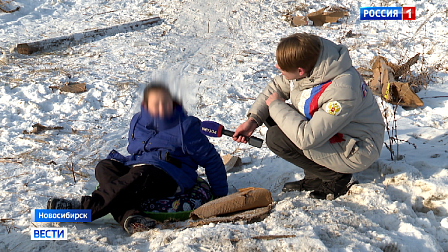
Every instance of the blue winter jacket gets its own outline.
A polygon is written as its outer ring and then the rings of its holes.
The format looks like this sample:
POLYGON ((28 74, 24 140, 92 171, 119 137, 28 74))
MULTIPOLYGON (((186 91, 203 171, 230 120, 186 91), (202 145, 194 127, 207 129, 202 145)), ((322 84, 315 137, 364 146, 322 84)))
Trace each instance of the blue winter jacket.
POLYGON ((134 115, 131 121, 128 139, 129 143, 127 149, 131 155, 126 157, 122 155, 115 150, 111 151, 107 159, 113 159, 121 162, 128 166, 136 164, 146 164, 153 165, 163 170, 175 180, 184 193, 184 190, 192 188, 195 184, 198 176, 196 172, 199 165, 205 168, 207 178, 211 186, 212 192, 215 197, 219 197, 227 195, 228 191, 228 186, 225 168, 221 158, 206 136, 201 133, 200 128, 201 121, 197 118, 192 116, 187 116, 182 107, 177 105, 174 109, 173 114, 169 119, 162 119, 153 117, 142 107, 141 112, 134 115))

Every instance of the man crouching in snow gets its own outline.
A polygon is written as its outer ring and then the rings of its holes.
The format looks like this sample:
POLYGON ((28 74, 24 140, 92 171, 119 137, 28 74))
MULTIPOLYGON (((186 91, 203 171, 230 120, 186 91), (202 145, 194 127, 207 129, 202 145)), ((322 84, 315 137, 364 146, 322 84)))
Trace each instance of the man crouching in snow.
POLYGON ((337 45, 330 41, 311 34, 299 33, 281 39, 276 51, 277 67, 283 75, 275 77, 266 87, 253 104, 248 113, 249 118, 236 129, 233 139, 238 142, 247 142, 244 136, 251 136, 255 129, 264 123, 268 126, 266 141, 269 148, 280 157, 303 169, 306 176, 302 180, 286 183, 282 191, 312 191, 310 197, 318 199, 333 199, 345 194, 353 183, 352 174, 366 169, 379 157, 383 143, 385 127, 381 113, 374 97, 361 76, 353 66, 348 49, 342 45, 337 45), (290 98, 291 106, 285 103, 290 98))

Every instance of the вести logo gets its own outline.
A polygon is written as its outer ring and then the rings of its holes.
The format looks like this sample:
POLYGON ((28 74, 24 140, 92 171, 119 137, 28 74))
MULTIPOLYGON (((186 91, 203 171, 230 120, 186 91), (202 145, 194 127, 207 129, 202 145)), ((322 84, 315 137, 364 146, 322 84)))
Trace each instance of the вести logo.
POLYGON ((51 227, 53 228, 32 228, 31 231, 31 240, 67 240, 67 228, 55 228, 51 227))

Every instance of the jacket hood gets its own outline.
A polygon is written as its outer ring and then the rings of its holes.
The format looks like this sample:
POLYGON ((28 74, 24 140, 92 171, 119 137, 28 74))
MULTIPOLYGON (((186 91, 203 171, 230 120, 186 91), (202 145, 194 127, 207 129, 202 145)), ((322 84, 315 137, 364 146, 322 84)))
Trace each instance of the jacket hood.
POLYGON ((183 119, 187 117, 186 111, 179 105, 176 105, 173 109, 173 114, 168 118, 163 118, 155 117, 150 115, 147 109, 144 108, 144 106, 141 106, 141 115, 139 120, 138 123, 144 126, 148 129, 152 129, 156 130, 156 132, 174 127, 175 126, 183 119))
POLYGON ((297 80, 298 86, 302 89, 310 88, 314 86, 328 81, 348 70, 352 66, 352 62, 347 47, 341 44, 337 45, 334 43, 326 39, 320 38, 321 42, 321 51, 318 59, 315 66, 311 72, 309 77, 297 80))

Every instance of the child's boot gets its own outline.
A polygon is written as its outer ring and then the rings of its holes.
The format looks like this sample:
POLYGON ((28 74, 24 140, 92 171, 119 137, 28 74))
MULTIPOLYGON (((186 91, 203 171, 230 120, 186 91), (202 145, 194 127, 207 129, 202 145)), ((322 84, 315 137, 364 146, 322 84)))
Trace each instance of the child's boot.
POLYGON ((47 209, 79 209, 81 208, 81 204, 79 200, 73 199, 52 198, 51 198, 50 198, 47 203, 47 209))
POLYGON ((124 223, 124 228, 126 232, 130 235, 131 235, 137 232, 142 232, 147 231, 155 227, 156 223, 156 221, 155 220, 145 216, 139 215, 132 215, 128 217, 127 217, 124 223))

